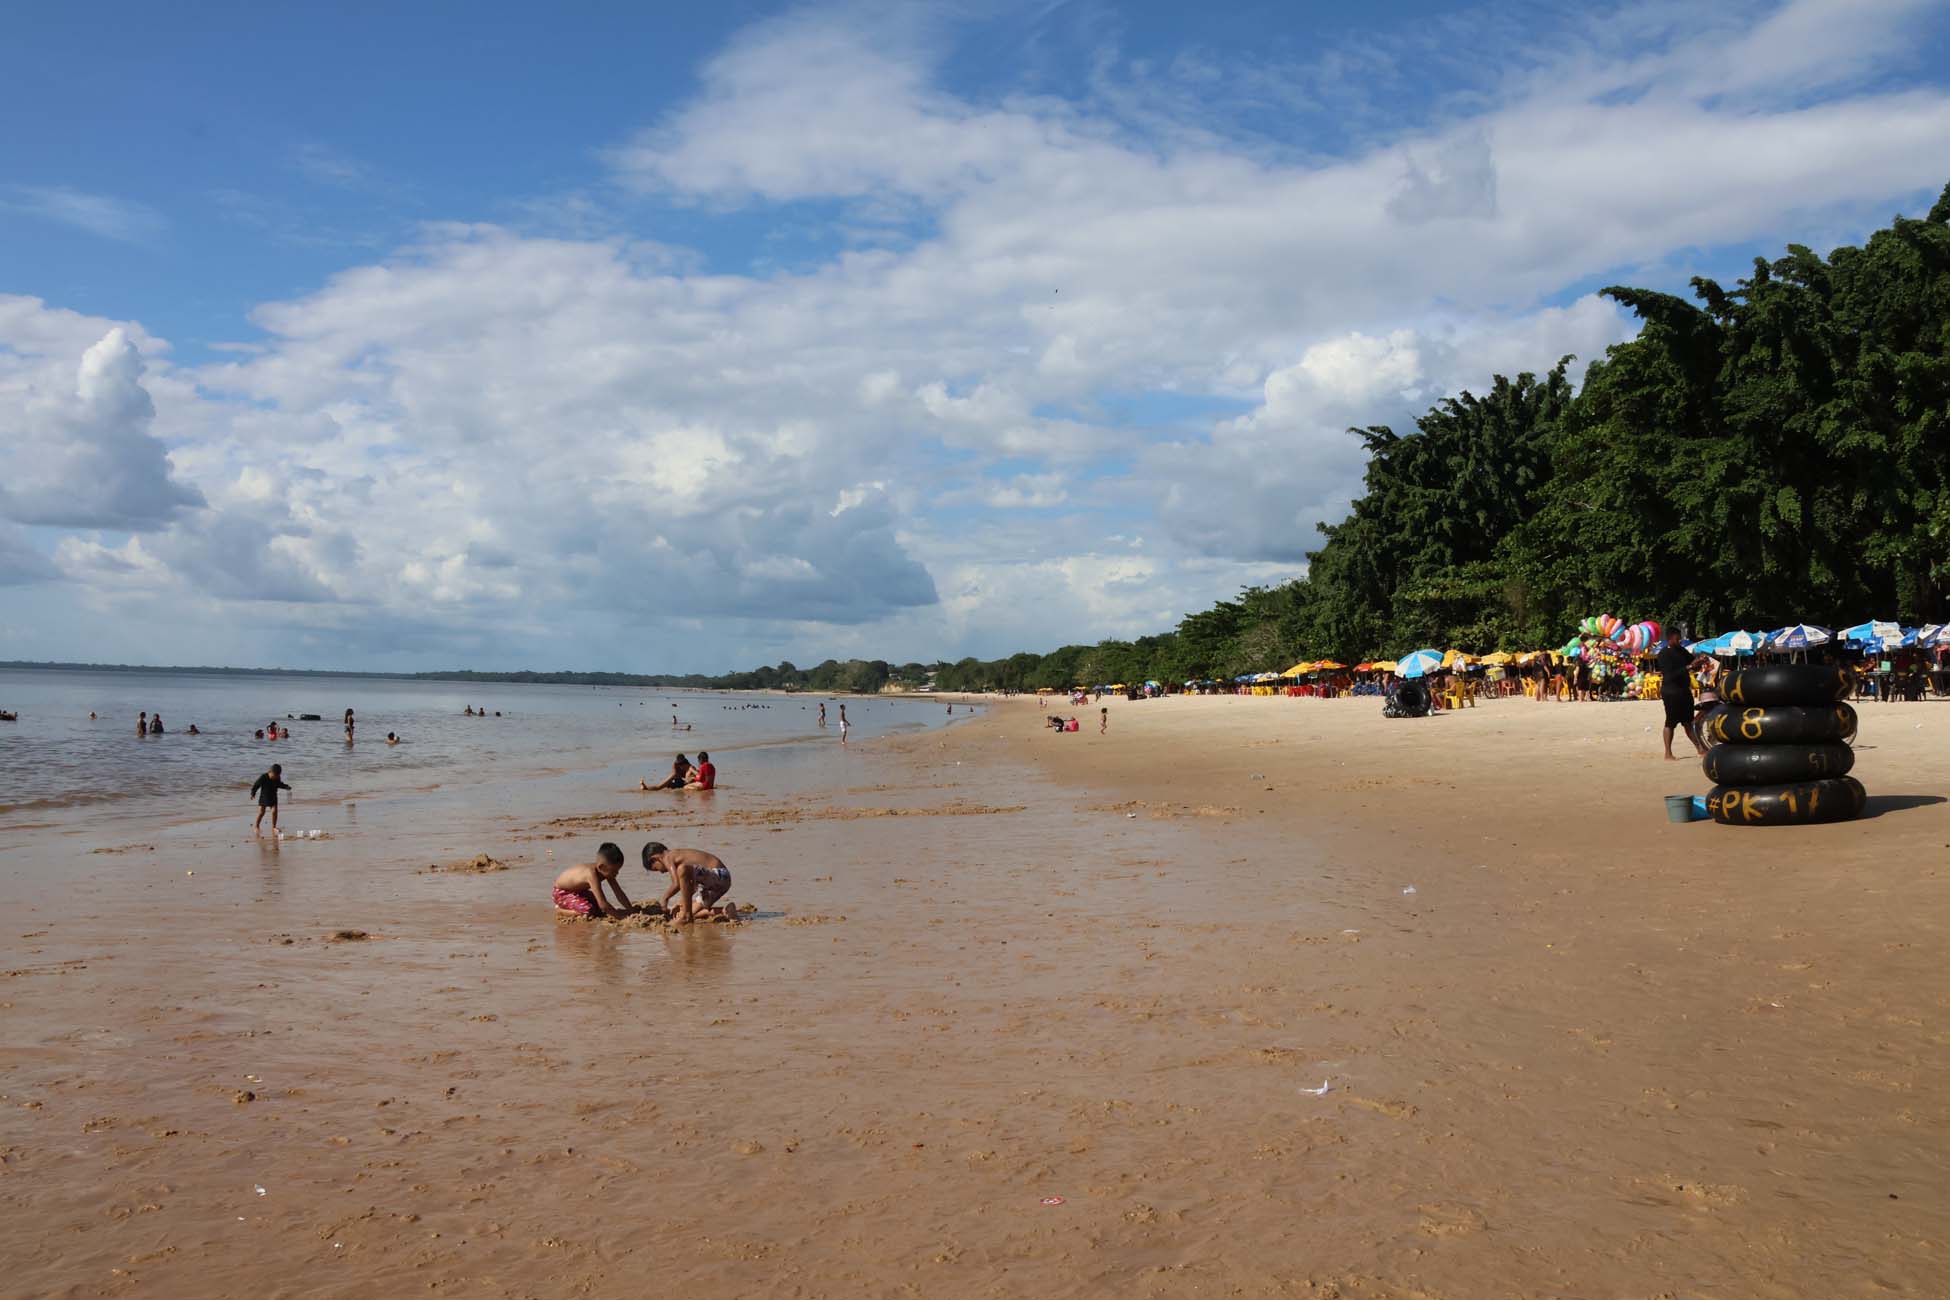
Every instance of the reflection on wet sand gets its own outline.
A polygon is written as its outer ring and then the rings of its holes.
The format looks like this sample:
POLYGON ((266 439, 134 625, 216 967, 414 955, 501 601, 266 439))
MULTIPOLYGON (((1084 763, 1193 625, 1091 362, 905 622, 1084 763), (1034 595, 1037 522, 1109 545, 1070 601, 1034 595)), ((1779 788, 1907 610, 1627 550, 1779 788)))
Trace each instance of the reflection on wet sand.
MULTIPOLYGON (((1334 701, 1257 712, 1215 699, 1131 706, 1106 738, 1034 736, 1035 709, 888 749, 857 745, 766 769, 765 789, 684 814, 684 838, 725 856, 758 920, 683 932, 555 919, 548 882, 608 835, 615 780, 457 788, 320 821, 335 838, 250 850, 236 820, 162 833, 72 874, 73 839, 0 851, 0 909, 10 920, 0 1139, 0 1241, 12 1294, 640 1296, 648 1279, 693 1296, 1473 1296, 1854 1294, 1865 1258, 1892 1294, 1936 1294, 1950 1157, 1950 1045, 1934 1034, 1949 926, 1933 899, 1946 815, 1933 806, 1752 848, 1735 830, 1663 822, 1664 771, 1632 711, 1486 707, 1408 732, 1334 701), (621 1206, 628 1226, 591 1234, 589 1215, 621 1206), (428 871, 484 854, 507 871, 428 871)), ((1950 757, 1905 736, 1882 736, 1876 753, 1923 785, 1950 786, 1950 757)))

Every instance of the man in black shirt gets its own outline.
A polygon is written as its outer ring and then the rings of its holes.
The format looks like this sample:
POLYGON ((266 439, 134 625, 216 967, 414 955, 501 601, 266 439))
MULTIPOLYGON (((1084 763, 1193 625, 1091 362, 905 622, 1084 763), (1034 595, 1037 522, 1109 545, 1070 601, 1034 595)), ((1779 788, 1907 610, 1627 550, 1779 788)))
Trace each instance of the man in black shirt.
POLYGON ((1665 758, 1670 761, 1676 760, 1672 747, 1675 729, 1682 729, 1702 757, 1707 751, 1699 737, 1694 722, 1692 687, 1690 673, 1693 657, 1683 646, 1681 633, 1676 626, 1668 626, 1665 642, 1655 658, 1661 676, 1661 699, 1665 710, 1664 741, 1665 758))

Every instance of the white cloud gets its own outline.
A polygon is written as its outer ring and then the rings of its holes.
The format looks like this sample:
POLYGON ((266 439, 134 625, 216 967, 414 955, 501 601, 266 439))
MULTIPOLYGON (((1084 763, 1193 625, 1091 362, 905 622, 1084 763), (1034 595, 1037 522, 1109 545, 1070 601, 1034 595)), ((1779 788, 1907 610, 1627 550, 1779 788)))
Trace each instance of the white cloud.
POLYGON ((160 213, 146 204, 107 195, 91 193, 62 186, 17 185, 0 187, 0 212, 13 211, 66 225, 100 237, 123 242, 144 242, 160 234, 166 224, 160 213))
MULTIPOLYGON (((1663 6, 1611 11, 1560 49, 1513 51, 1524 70, 1425 120, 1324 157, 1228 129, 1211 115, 1228 70, 1204 54, 1174 70, 1175 97, 1100 78, 1086 99, 953 93, 935 72, 948 35, 900 12, 804 12, 751 27, 703 70, 698 95, 609 155, 618 182, 667 202, 744 209, 754 222, 814 223, 833 248, 753 269, 628 235, 628 218, 574 191, 530 213, 557 238, 475 223, 426 227, 415 243, 252 314, 263 336, 202 366, 180 366, 142 329, 0 296, 0 432, 9 512, 51 532, 29 548, 104 600, 163 590, 218 611, 274 599, 295 636, 441 658, 594 643, 587 661, 706 668, 740 652, 920 655, 1154 630, 1244 583, 1289 574, 1358 485, 1361 451, 1346 425, 1406 424, 1435 398, 1574 353, 1589 362, 1634 325, 1603 300, 1544 306, 1577 285, 1705 247, 1793 236, 1811 220, 1845 230, 1941 183, 1950 93, 1867 83, 1864 72, 1901 51, 1917 7, 1802 3, 1760 10, 1663 6), (1785 61, 1780 81, 1712 71, 1732 47, 1785 61), (82 355, 117 326, 125 338, 77 384, 82 355), (61 528, 148 529, 141 538, 61 536, 61 528), (1799 45, 1833 41, 1839 72, 1799 45), (52 499, 86 500, 83 514, 46 514, 52 499)), ((1365 76, 1380 58, 1350 54, 1337 65, 1365 76)), ((1326 59, 1305 93, 1334 94, 1326 59)))
POLYGON ((49 367, 0 376, 0 514, 24 524, 131 529, 156 528, 185 510, 205 504, 199 491, 174 477, 167 447, 149 432, 156 410, 142 382, 143 362, 128 331, 112 327, 84 352, 65 391, 46 386, 49 367))

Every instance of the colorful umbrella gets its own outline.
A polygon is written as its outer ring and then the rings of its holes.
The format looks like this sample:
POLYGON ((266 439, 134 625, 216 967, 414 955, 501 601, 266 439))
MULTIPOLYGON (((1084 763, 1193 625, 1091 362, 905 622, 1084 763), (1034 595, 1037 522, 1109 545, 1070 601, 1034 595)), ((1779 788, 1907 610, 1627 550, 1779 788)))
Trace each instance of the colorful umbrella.
POLYGON ((1443 652, 1432 649, 1422 649, 1414 652, 1400 660, 1395 671, 1405 679, 1418 678, 1443 667, 1444 663, 1443 652))

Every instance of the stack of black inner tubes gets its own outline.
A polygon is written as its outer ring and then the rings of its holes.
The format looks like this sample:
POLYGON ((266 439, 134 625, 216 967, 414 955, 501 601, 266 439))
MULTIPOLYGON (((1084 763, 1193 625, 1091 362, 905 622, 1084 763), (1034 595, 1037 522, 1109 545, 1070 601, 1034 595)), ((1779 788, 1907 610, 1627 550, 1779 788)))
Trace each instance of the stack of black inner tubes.
POLYGON ((1855 684, 1846 668, 1823 665, 1769 665, 1728 674, 1722 687, 1723 707, 1708 718, 1702 738, 1712 745, 1703 761, 1704 772, 1715 784, 1706 804, 1712 820, 1727 825, 1786 825, 1844 821, 1860 815, 1867 795, 1852 775, 1857 714, 1844 700, 1855 684))

